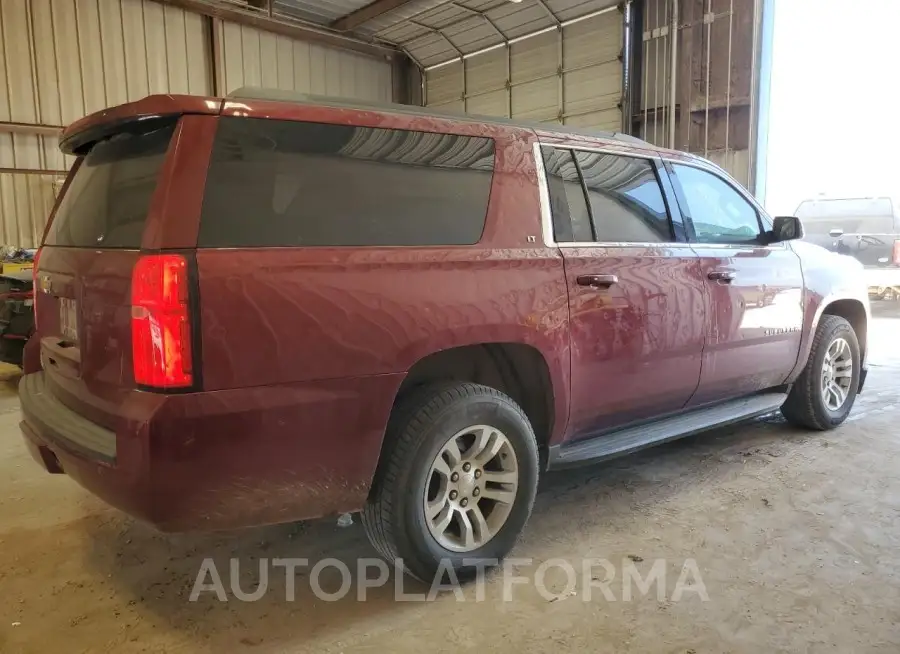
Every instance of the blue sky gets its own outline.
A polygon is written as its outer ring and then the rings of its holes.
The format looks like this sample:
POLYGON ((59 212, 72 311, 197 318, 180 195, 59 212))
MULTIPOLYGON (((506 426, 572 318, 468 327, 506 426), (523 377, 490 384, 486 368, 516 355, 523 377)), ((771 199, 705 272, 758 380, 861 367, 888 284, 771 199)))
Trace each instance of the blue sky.
POLYGON ((777 215, 791 214, 802 199, 824 193, 830 196, 867 195, 900 195, 900 5, 900 0, 776 0, 766 206, 777 215))

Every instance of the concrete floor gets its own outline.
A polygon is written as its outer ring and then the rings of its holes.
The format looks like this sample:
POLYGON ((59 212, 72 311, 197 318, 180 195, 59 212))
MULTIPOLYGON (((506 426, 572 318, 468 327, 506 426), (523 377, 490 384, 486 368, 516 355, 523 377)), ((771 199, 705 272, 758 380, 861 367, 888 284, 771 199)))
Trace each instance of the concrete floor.
MULTIPOLYGON (((586 603, 580 577, 576 593, 551 602, 532 586, 517 586, 513 602, 502 602, 502 580, 496 576, 488 580, 485 602, 477 603, 470 587, 463 602, 449 592, 432 602, 396 602, 392 587, 371 591, 367 602, 358 602, 354 591, 340 602, 317 601, 300 575, 294 602, 285 602, 284 577, 271 579, 268 593, 258 602, 220 601, 207 592, 195 604, 187 601, 204 557, 214 557, 227 585, 227 559, 238 556, 247 571, 259 557, 338 557, 354 569, 357 558, 373 555, 359 525, 339 530, 333 522, 266 528, 233 534, 162 536, 102 504, 66 478, 46 475, 31 461, 19 439, 17 401, 10 385, 0 396, 0 652, 200 652, 434 652, 623 652, 671 654, 738 652, 900 652, 900 439, 896 427, 900 364, 900 346, 891 346, 900 331, 900 310, 890 308, 874 322, 870 382, 846 426, 827 434, 801 432, 773 419, 699 437, 577 472, 551 475, 544 482, 530 525, 514 556, 534 558, 520 573, 532 576, 539 562, 560 557, 578 566, 585 557, 603 557, 619 568, 633 556, 636 569, 646 576, 656 559, 664 559, 668 574, 662 602, 654 591, 624 602, 622 583, 610 583, 614 602, 597 593, 586 603), (673 587, 684 560, 694 558, 710 601, 688 592, 674 602, 673 587)), ((566 586, 560 569, 551 569, 544 583, 552 592, 566 586)), ((244 589, 252 589, 252 575, 247 574, 244 589)))

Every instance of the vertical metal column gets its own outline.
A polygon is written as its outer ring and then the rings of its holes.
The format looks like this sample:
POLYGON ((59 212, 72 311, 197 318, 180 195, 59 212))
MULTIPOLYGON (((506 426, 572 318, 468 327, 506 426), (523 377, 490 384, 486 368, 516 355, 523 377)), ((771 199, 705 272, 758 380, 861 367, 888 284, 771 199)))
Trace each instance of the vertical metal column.
POLYGON ((669 4, 670 0, 662 0, 663 4, 663 19, 660 26, 659 41, 663 51, 663 77, 662 100, 663 121, 662 136, 660 145, 667 140, 668 128, 670 117, 668 103, 670 70, 669 69, 668 27, 669 17, 669 4))
POLYGON ((537 2, 553 21, 555 24, 558 36, 558 66, 557 70, 558 80, 558 119, 561 124, 565 124, 565 81, 564 77, 565 63, 564 28, 560 19, 546 3, 545 0, 536 0, 537 2))
POLYGON ((468 113, 467 97, 468 93, 467 72, 466 61, 464 57, 460 57, 460 64, 462 68, 461 74, 462 90, 461 96, 463 113, 468 113))
POLYGON ((710 70, 711 52, 711 25, 714 19, 714 15, 712 12, 712 0, 707 0, 707 10, 704 14, 703 20, 706 27, 706 60, 705 73, 706 77, 705 92, 704 148, 704 157, 708 157, 709 153, 709 123, 710 101, 710 92, 711 74, 710 70))
POLYGON ((645 0, 643 15, 643 35, 642 39, 643 51, 642 63, 643 71, 643 83, 642 104, 643 110, 642 133, 642 137, 646 142, 649 130, 648 126, 649 118, 648 112, 649 98, 649 77, 648 73, 649 55, 649 44, 652 37, 652 30, 649 26, 649 20, 650 13, 647 9, 647 0, 645 0))
POLYGON ((732 60, 733 18, 734 20, 734 0, 730 0, 728 20, 728 45, 726 93, 725 143, 725 162, 728 163, 729 149, 731 94, 732 60))
POLYGON ((654 27, 652 31, 654 46, 654 110, 653 143, 658 145, 659 100, 659 34, 660 12, 659 4, 661 0, 654 0, 655 13, 654 22, 654 27))
POLYGON ((751 155, 749 173, 750 187, 761 204, 765 202, 766 194, 769 114, 771 97, 772 62, 774 31, 774 0, 759 0, 753 21, 760 26, 755 35, 754 67, 756 71, 756 79, 752 91, 752 96, 758 95, 756 102, 751 101, 751 126, 755 126, 755 132, 751 127, 751 155))
POLYGON ((672 0, 672 18, 670 30, 670 42, 671 46, 670 67, 670 98, 669 109, 670 113, 669 134, 669 139, 668 146, 674 150, 676 147, 676 99, 678 56, 679 20, 679 0, 672 0))

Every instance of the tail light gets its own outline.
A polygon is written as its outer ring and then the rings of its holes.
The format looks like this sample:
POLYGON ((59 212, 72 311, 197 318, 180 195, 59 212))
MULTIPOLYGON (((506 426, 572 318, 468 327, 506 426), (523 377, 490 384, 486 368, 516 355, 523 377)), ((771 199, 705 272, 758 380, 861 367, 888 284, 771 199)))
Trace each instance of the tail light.
POLYGON ((132 276, 132 345, 135 382, 141 385, 162 389, 182 388, 191 386, 193 382, 189 302, 189 287, 187 261, 182 255, 174 254, 142 256, 135 265, 132 276))
POLYGON ((893 246, 893 250, 892 263, 895 265, 900 265, 900 240, 895 240, 893 246))

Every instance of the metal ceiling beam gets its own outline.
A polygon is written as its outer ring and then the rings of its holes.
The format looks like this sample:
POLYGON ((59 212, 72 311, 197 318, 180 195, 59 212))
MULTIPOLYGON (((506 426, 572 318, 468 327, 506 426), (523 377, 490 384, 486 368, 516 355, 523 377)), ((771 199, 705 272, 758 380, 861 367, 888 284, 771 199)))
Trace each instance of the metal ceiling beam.
MULTIPOLYGON (((467 60, 507 46, 522 42, 540 35, 556 31, 561 33, 562 29, 569 26, 618 9, 617 4, 603 9, 594 11, 584 15, 562 21, 556 25, 538 29, 516 37, 510 38, 505 42, 499 42, 472 52, 462 54, 462 59, 467 60)), ((461 58, 457 56, 439 63, 425 66, 424 70, 428 72, 458 62, 461 58)), ((421 37, 415 38, 403 44, 408 47, 410 42, 421 37)), ((446 25, 441 29, 447 29, 446 25)), ((427 28, 435 31, 434 28, 427 28)))
POLYGON ((330 27, 339 31, 351 31, 371 20, 386 13, 402 7, 414 1, 415 0, 374 0, 374 1, 332 22, 330 27))
POLYGON ((499 28, 496 24, 487 14, 456 3, 451 1, 448 5, 466 13, 474 17, 477 17, 485 21, 488 26, 492 29, 492 31, 505 41, 509 40, 507 37, 499 28))
POLYGON ((442 29, 433 27, 417 21, 410 19, 405 21, 440 37, 456 52, 459 57, 462 57, 464 53, 460 49, 449 37, 442 29))
POLYGON ((228 5, 206 0, 153 0, 161 4, 173 6, 195 13, 252 27, 293 38, 358 52, 372 56, 390 59, 403 55, 398 49, 353 36, 341 34, 318 28, 296 21, 270 17, 260 12, 243 10, 228 5))
POLYGON ((544 0, 537 0, 537 2, 558 26, 561 22, 560 20, 550 7, 548 6, 544 0))
MULTIPOLYGON (((376 32, 376 35, 382 34, 396 28, 397 26, 410 19, 418 19, 444 7, 451 0, 442 0, 442 3, 432 6, 428 6, 405 18, 391 25, 386 26, 376 32)), ((470 10, 479 13, 489 12, 508 4, 511 0, 499 0, 498 4, 486 7, 481 10, 470 10)), ((456 21, 442 26, 442 29, 453 26, 461 21, 456 21)), ((468 8, 460 6, 459 8, 468 10, 468 8)), ((388 38, 388 41, 392 40, 388 38)))

